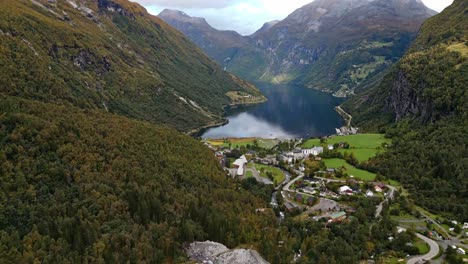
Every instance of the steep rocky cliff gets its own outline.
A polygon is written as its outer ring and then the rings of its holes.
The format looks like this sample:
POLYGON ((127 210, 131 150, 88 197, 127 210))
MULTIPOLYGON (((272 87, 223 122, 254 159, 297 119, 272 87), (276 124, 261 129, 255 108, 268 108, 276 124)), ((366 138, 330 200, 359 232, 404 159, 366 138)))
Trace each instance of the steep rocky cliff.
POLYGON ((382 82, 361 95, 357 96, 342 105, 353 117, 353 123, 367 131, 380 130, 392 139, 392 144, 386 151, 367 164, 373 170, 386 177, 399 181, 405 187, 414 203, 434 213, 462 221, 468 221, 468 179, 467 174, 468 144, 468 68, 468 2, 464 0, 456 0, 441 13, 425 22, 416 40, 406 55, 392 69, 385 77, 382 82))
POLYGON ((422 123, 433 122, 445 117, 454 115, 466 117, 467 108, 466 101, 466 85, 468 81, 468 32, 467 1, 456 1, 440 15, 428 20, 423 26, 418 37, 408 52, 384 79, 381 83, 367 92, 348 101, 344 106, 352 113, 356 122, 361 126, 379 126, 389 122, 398 121, 406 118, 415 119, 422 123))

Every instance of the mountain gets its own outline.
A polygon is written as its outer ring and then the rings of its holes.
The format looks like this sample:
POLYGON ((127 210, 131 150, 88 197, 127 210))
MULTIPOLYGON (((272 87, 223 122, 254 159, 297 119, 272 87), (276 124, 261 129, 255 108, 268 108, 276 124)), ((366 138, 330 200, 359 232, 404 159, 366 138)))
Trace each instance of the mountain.
POLYGON ((224 71, 193 44, 187 38, 158 18, 150 15, 139 5, 123 0, 98 0, 94 1, 76 0, 20 0, 18 1, 1 1, 0 6, 0 33, 2 40, 0 44, 0 81, 1 85, 0 93, 37 100, 81 107, 87 109, 98 109, 133 118, 171 126, 181 131, 188 131, 206 125, 220 122, 224 106, 239 103, 251 103, 265 100, 255 87, 224 71), (248 99, 240 100, 239 94, 248 99))
POLYGON ((455 0, 452 5, 445 9, 442 13, 427 20, 422 27, 418 36, 407 53, 389 72, 380 83, 366 92, 350 99, 343 106, 353 117, 354 124, 368 131, 386 131, 393 139, 392 147, 375 161, 373 169, 384 175, 400 181, 410 191, 415 202, 431 211, 457 217, 468 222, 468 206, 466 202, 468 191, 467 163, 468 153, 467 149, 468 137, 466 130, 468 126, 468 15, 468 2, 463 0, 455 0))
MULTIPOLYGON (((317 0, 296 11, 264 33, 256 36, 257 50, 260 50, 266 64, 257 64, 257 67, 262 67, 264 72, 260 77, 265 81, 276 82, 285 82, 292 81, 313 88, 335 93, 338 97, 353 94, 355 89, 381 72, 401 57, 415 36, 422 22, 435 13, 427 8, 423 3, 417 0, 331 0, 317 0)), ((228 70, 240 73, 239 68, 254 62, 245 57, 240 57, 233 61, 228 70)))
POLYGON ((182 32, 194 42, 199 47, 205 51, 210 57, 214 59, 222 65, 237 53, 239 49, 247 48, 251 45, 251 41, 234 31, 226 31, 218 30, 209 25, 204 18, 190 17, 185 13, 180 11, 165 9, 157 16, 169 24, 182 32))
POLYGON ((379 78, 381 73, 388 68, 402 56, 416 35, 422 22, 437 12, 429 9, 419 0, 317 0, 300 8, 281 21, 267 24, 251 36, 246 38, 251 45, 241 47, 234 53, 223 53, 224 48, 212 41, 209 35, 198 34, 199 26, 193 25, 181 28, 175 20, 165 20, 194 40, 193 34, 198 38, 195 42, 229 71, 250 80, 259 80, 276 83, 292 82, 333 93, 338 96, 346 96, 362 90, 366 85, 379 78), (209 49, 199 43, 214 43, 209 49))
POLYGON ((274 26, 280 22, 279 20, 275 20, 266 23, 258 30, 249 37, 254 38, 257 36, 260 35, 269 30, 274 26))

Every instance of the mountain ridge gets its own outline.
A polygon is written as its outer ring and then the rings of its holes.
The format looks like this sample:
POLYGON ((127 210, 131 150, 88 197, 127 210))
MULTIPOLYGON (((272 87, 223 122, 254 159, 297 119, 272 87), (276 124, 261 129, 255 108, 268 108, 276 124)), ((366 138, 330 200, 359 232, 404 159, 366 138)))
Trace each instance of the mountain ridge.
POLYGON ((234 102, 228 93, 237 91, 248 94, 259 101, 265 100, 260 92, 253 86, 225 72, 182 34, 157 17, 149 15, 144 8, 137 4, 121 0, 78 1, 72 0, 48 1, 44 0, 1 1, 0 29, 2 37, 0 61, 13 67, 2 67, 0 80, 2 93, 33 99, 94 109, 100 109, 129 117, 175 127, 181 131, 187 131, 209 124, 219 123, 222 119, 223 107, 234 102), (19 48, 22 52, 20 58, 15 53, 19 48))
MULTIPOLYGON (((299 8, 283 20, 276 23, 247 37, 250 41, 246 46, 240 45, 235 50, 228 53, 216 47, 216 42, 208 49, 198 43, 206 41, 205 37, 198 36, 195 42, 229 71, 250 80, 277 83, 290 82, 333 93, 337 96, 347 96, 364 89, 368 83, 402 56, 415 36, 423 20, 437 12, 427 8, 420 0, 393 0, 389 2, 381 0, 344 0, 324 1, 318 0, 299 8)), ((177 28, 190 37, 193 29, 189 27, 177 28)), ((179 27, 174 21, 168 21, 172 26, 179 27)))

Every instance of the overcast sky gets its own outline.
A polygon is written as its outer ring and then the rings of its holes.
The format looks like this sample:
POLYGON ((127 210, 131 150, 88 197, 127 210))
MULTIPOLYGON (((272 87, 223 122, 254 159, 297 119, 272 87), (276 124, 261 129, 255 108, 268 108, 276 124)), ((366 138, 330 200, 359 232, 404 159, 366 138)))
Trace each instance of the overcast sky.
MULTIPOLYGON (((288 15, 298 8, 313 1, 311 0, 131 0, 138 2, 146 7, 150 13, 156 15, 166 8, 180 10, 186 12, 189 16, 204 17, 214 28, 223 29, 235 30, 244 35, 248 35, 254 32, 262 26, 265 22, 284 19, 288 15)), ((421 0, 430 8, 439 12, 452 3, 454 0, 421 0)))

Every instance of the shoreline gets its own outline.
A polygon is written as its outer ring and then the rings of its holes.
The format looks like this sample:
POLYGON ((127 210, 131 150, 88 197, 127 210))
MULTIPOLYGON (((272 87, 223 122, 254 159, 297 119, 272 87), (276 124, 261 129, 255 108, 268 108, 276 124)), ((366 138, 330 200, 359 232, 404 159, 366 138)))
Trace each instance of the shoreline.
POLYGON ((341 106, 337 106, 334 108, 337 113, 344 119, 345 123, 345 127, 351 127, 352 116, 341 108, 341 106))
POLYGON ((224 126, 228 124, 229 124, 229 120, 225 117, 226 113, 231 110, 243 107, 248 107, 264 103, 268 101, 268 100, 264 95, 262 101, 243 103, 233 103, 223 106, 223 114, 222 121, 214 123, 212 123, 196 128, 195 128, 190 131, 185 133, 185 134, 190 136, 195 137, 201 136, 202 132, 206 131, 207 129, 224 126))
POLYGON ((200 136, 200 132, 201 133, 205 130, 210 129, 208 128, 220 127, 228 124, 229 122, 229 120, 227 119, 223 119, 222 121, 214 123, 208 124, 204 126, 193 129, 191 131, 184 133, 189 136, 196 137, 200 136))

